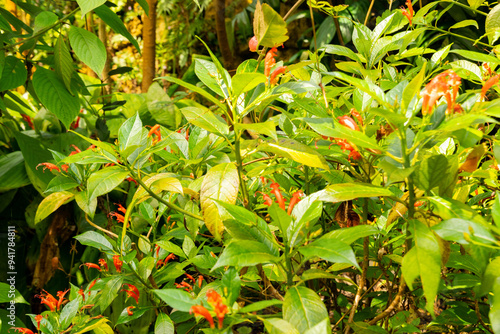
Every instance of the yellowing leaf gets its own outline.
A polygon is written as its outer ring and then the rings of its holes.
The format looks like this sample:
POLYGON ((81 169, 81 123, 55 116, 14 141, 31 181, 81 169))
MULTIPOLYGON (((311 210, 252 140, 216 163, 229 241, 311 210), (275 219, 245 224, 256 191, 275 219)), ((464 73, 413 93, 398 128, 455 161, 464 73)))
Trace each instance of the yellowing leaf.
MULTIPOLYGON (((141 180, 148 186, 156 195, 162 191, 168 191, 183 194, 183 188, 179 180, 173 177, 171 173, 162 173, 154 175, 153 177, 141 180)), ((149 197, 149 195, 143 187, 139 187, 134 195, 133 201, 137 201, 137 204, 149 197)))
POLYGON ((280 15, 272 9, 273 8, 266 4, 261 5, 259 0, 256 6, 253 24, 255 35, 258 41, 258 44, 267 47, 273 47, 281 45, 288 39, 287 32, 286 23, 280 15))
POLYGON ((68 203, 70 201, 74 198, 74 194, 66 191, 61 191, 63 192, 58 192, 51 194, 44 199, 39 205, 35 215, 35 224, 39 222, 44 219, 57 209, 64 204, 68 203))
POLYGON ((489 13, 487 16, 485 23, 485 30, 488 35, 489 43, 492 44, 500 37, 500 4, 497 4, 489 13))
POLYGON ((231 163, 223 163, 211 168, 205 176, 202 183, 200 193, 201 209, 202 207, 205 224, 210 232, 219 240, 223 232, 224 228, 222 220, 228 214, 225 212, 220 212, 214 200, 217 200, 231 204, 235 204, 237 198, 239 186, 239 181, 237 169, 235 165, 231 163))
POLYGON ((467 157, 465 162, 460 166, 459 171, 472 172, 476 170, 479 162, 482 157, 486 151, 484 146, 482 145, 478 145, 469 153, 467 157))

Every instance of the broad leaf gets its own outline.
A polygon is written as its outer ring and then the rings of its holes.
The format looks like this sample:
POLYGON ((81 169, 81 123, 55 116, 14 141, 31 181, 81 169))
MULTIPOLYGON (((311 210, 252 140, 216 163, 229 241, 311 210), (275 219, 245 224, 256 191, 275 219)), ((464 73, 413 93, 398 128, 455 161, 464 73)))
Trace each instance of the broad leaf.
POLYGON ((36 16, 34 21, 34 25, 33 34, 37 34, 38 33, 42 30, 52 25, 57 22, 58 18, 58 17, 55 13, 48 11, 43 11, 36 16))
POLYGON ((190 294, 182 290, 178 289, 163 289, 159 290, 152 290, 153 293, 157 295, 160 299, 169 305, 169 306, 182 312, 189 312, 192 306, 197 305, 197 300, 193 298, 190 294))
POLYGON ((100 308, 102 314, 107 308, 114 300, 117 297, 118 293, 122 287, 123 283, 123 276, 119 275, 117 276, 112 276, 106 284, 105 288, 102 288, 101 295, 98 299, 97 304, 100 308))
MULTIPOLYGON (((72 25, 69 31, 69 40, 74 51, 78 58, 92 69, 97 75, 101 76, 106 62, 107 56, 106 48, 96 35, 90 32, 72 25)), ((103 1, 98 5, 102 5, 103 1)))
MULTIPOLYGON (((145 184, 152 191, 156 194, 158 194, 163 191, 168 191, 183 194, 183 189, 182 185, 179 180, 173 177, 171 173, 160 173, 151 177, 145 178, 142 180, 145 184)), ((141 185, 134 194, 133 201, 138 203, 142 200, 146 199, 149 195, 141 185)))
POLYGON ((190 107, 185 107, 180 110, 184 116, 189 122, 210 132, 215 133, 221 135, 225 135, 229 134, 229 129, 227 124, 213 114, 208 108, 190 107))
POLYGON ((77 0, 77 2, 81 10, 82 18, 89 12, 98 7, 102 5, 107 1, 105 0, 77 0))
POLYGON ((500 257, 497 257, 491 261, 487 266, 483 274, 482 281, 479 291, 479 297, 483 296, 492 291, 500 282, 498 282, 500 277, 500 257))
POLYGON ((263 321, 266 329, 269 334, 300 334, 298 330, 295 327, 285 320, 278 318, 264 318, 263 321))
POLYGON ((38 207, 35 217, 35 224, 38 223, 47 217, 61 206, 69 202, 73 199, 74 195, 73 193, 65 191, 61 191, 63 192, 58 192, 51 194, 45 198, 43 200, 38 207))
POLYGON ((27 72, 26 67, 23 62, 16 57, 12 56, 7 56, 4 61, 3 68, 1 72, 0 81, 0 91, 4 91, 13 89, 18 87, 22 85, 26 82, 27 76, 27 72))
POLYGON ((278 262, 279 258, 273 255, 267 246, 260 242, 247 240, 234 240, 228 244, 213 267, 212 270, 220 267, 229 266, 240 268, 247 266, 253 266, 259 264, 274 262, 278 262))
POLYGON ((212 62, 203 59, 195 59, 195 72, 199 79, 209 88, 218 95, 223 97, 227 97, 227 93, 224 91, 227 91, 228 87, 226 87, 222 78, 218 72, 216 65, 212 62))
POLYGON ((82 211, 89 215, 89 216, 92 220, 94 217, 95 211, 97 207, 97 198, 90 199, 88 198, 88 194, 86 190, 79 192, 75 194, 75 201, 82 211))
POLYGON ((434 188, 440 185, 444 180, 443 175, 447 173, 448 167, 448 161, 445 155, 434 155, 422 161, 420 165, 417 168, 414 179, 418 187, 426 192, 430 192, 434 188))
POLYGON ((358 239, 362 238, 379 233, 381 233, 377 227, 370 225, 359 225, 356 226, 334 230, 322 236, 321 239, 331 239, 333 243, 336 239, 336 241, 340 241, 348 245, 349 245, 358 239))
POLYGON ((129 172, 124 170, 118 166, 114 166, 105 168, 94 173, 88 178, 87 185, 87 190, 89 195, 89 199, 91 200, 107 193, 111 191, 124 181, 123 180, 127 177, 129 172))
POLYGON ((285 296, 283 306, 283 319, 287 321, 296 328, 297 328, 299 333, 303 333, 321 323, 326 319, 325 329, 316 333, 330 333, 329 327, 328 314, 326 307, 320 297, 311 289, 301 286, 296 286, 289 289, 285 296))
POLYGON ((125 26, 123 22, 118 15, 105 5, 101 5, 101 6, 94 8, 94 13, 100 17, 108 26, 112 28, 115 32, 120 34, 129 40, 134 46, 139 53, 141 52, 139 45, 137 41, 130 33, 125 26))
POLYGON ((264 300, 253 303, 245 306, 238 311, 241 313, 250 313, 254 312, 259 311, 268 307, 270 307, 283 304, 283 301, 275 299, 271 300, 264 300))
POLYGON ((124 308, 122 312, 121 312, 115 325, 124 324, 136 319, 140 318, 143 314, 149 310, 149 308, 140 308, 136 307, 132 309, 133 312, 132 316, 128 314, 127 308, 124 308))
MULTIPOLYGON (((451 53, 455 53, 467 59, 478 62, 496 63, 500 63, 500 59, 496 57, 483 53, 459 49, 454 49, 450 50, 451 53)), ((500 5, 495 6, 500 8, 500 5)), ((497 11, 500 13, 500 10, 497 11)))
POLYGON ((232 84, 233 98, 237 98, 241 94, 247 92, 251 90, 261 83, 267 82, 267 77, 261 73, 240 73, 233 76, 232 80, 232 84))
POLYGON ((267 4, 260 5, 260 1, 257 1, 255 11, 253 24, 254 32, 258 42, 258 44, 267 47, 275 47, 283 44, 288 39, 287 32, 286 23, 280 15, 271 7, 267 4))
POLYGON ((401 106, 403 111, 407 109, 410 103, 420 90, 425 78, 426 63, 425 62, 420 71, 411 81, 405 88, 403 92, 403 94, 401 102, 401 106))
POLYGON ((203 216, 205 220, 205 224, 211 233, 219 240, 224 230, 222 219, 227 215, 225 212, 220 212, 214 200, 217 200, 231 204, 235 204, 237 198, 239 187, 239 180, 237 168, 233 163, 223 163, 211 168, 205 176, 201 185, 200 196, 201 207, 203 211, 203 216))
POLYGON ((107 253, 113 253, 113 246, 105 237, 98 233, 93 231, 87 231, 75 237, 80 243, 84 245, 93 247, 98 249, 107 253))
POLYGON ((119 129, 118 134, 119 147, 121 151, 125 151, 128 147, 138 145, 142 137, 142 122, 137 112, 136 115, 126 120, 119 129))
POLYGON ((329 170, 329 167, 324 157, 312 148, 292 139, 282 138, 276 143, 270 141, 259 144, 257 148, 260 151, 273 153, 283 157, 288 158, 305 165, 329 170))
POLYGON ((64 83, 67 90, 71 93, 71 78, 74 72, 76 73, 73 66, 73 61, 71 57, 70 52, 61 34, 59 37, 54 47, 54 54, 55 70, 60 80, 64 83))
POLYGON ((394 194, 388 189, 368 184, 358 183, 342 183, 327 186, 324 190, 318 192, 318 200, 329 202, 341 202, 351 200, 358 198, 364 198, 384 196, 393 196, 394 194))
POLYGON ((51 112, 56 115, 61 122, 68 128, 80 111, 80 101, 77 95, 72 95, 67 89, 64 83, 60 80, 55 72, 39 67, 38 67, 33 76, 33 86, 38 97, 44 106, 51 112))
POLYGON ((273 140, 278 141, 278 139, 276 131, 276 127, 273 121, 267 121, 263 123, 253 123, 249 124, 243 123, 239 123, 235 124, 235 130, 246 130, 250 132, 254 132, 260 134, 268 136, 273 139, 273 140))
POLYGON ((15 151, 0 157, 0 192, 4 192, 12 189, 16 189, 31 184, 29 179, 26 171, 24 158, 21 151, 15 151))
POLYGON ((77 297, 77 299, 74 299, 65 305, 61 312, 59 319, 62 328, 67 328, 71 323, 73 319, 76 315, 78 312, 80 308, 80 301, 77 297))
POLYGON ((427 303, 425 308, 432 314, 434 314, 434 300, 437 294, 440 280, 441 270, 441 255, 439 243, 433 232, 423 223, 417 220, 412 220, 409 225, 415 240, 415 246, 403 257, 402 271, 406 282, 411 290, 413 290, 413 284, 415 279, 420 275, 422 284, 427 303))
POLYGON ((347 263, 351 264, 357 268, 360 269, 360 268, 356 260, 355 254, 350 246, 340 241, 325 238, 321 238, 305 246, 299 248, 299 252, 304 255, 307 260, 314 257, 319 257, 328 261, 336 263, 347 263))
POLYGON ((157 334, 175 334, 175 327, 172 321, 168 315, 164 313, 161 313, 157 316, 154 329, 154 333, 157 334))
POLYGON ((496 42, 500 36, 500 4, 497 4, 488 14, 486 19, 485 26, 485 30, 488 35, 489 43, 492 44, 496 42))
POLYGON ((493 297, 493 302, 490 309, 489 316, 492 328, 494 333, 500 333, 500 297, 499 299, 500 293, 500 283, 498 279, 496 279, 494 284, 493 291, 494 299, 493 297))

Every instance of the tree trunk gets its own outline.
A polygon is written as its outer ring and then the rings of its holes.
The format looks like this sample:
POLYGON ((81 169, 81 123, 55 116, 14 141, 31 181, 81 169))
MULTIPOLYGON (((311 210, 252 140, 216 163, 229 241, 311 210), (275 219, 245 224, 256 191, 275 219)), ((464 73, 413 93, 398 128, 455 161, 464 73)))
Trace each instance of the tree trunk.
POLYGON ((216 0, 216 29, 218 41, 222 56, 224 60, 224 64, 225 68, 229 71, 234 69, 233 56, 228 41, 225 20, 225 0, 216 0))
POLYGON ((155 69, 156 35, 156 12, 157 0, 147 0, 149 7, 149 15, 143 15, 143 54, 142 58, 143 62, 142 68, 143 72, 143 78, 142 82, 141 87, 142 92, 147 92, 149 88, 152 83, 155 76, 155 69))

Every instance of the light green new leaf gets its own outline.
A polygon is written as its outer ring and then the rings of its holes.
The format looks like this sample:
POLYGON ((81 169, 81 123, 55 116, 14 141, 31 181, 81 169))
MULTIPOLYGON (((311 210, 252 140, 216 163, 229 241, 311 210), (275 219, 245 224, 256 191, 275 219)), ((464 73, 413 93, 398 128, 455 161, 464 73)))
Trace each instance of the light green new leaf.
POLYGON ((229 266, 233 266, 239 268, 260 264, 273 262, 275 263, 279 261, 279 258, 273 255, 269 249, 269 247, 262 243, 257 241, 247 240, 234 240, 228 244, 218 259, 216 263, 212 268, 213 270, 220 267, 229 266))
POLYGON ((124 170, 119 166, 114 166, 105 168, 94 173, 90 176, 87 182, 87 189, 89 196, 89 200, 94 199, 111 191, 119 185, 127 177, 129 172, 124 170))
POLYGON ((33 76, 33 86, 38 97, 44 106, 51 112, 56 115, 59 120, 68 128, 80 111, 80 101, 77 94, 73 96, 66 88, 65 84, 60 80, 55 72, 45 69, 41 67, 37 67, 37 69, 33 76))
POLYGON ((441 255, 439 243, 437 238, 434 234, 432 230, 423 223, 417 220, 410 221, 409 227, 414 237, 415 245, 403 258, 402 271, 406 282, 411 290, 413 290, 413 282, 420 275, 422 284, 427 303, 425 308, 434 316, 434 302, 439 286, 441 271, 441 255))
POLYGON ((497 278, 494 283, 493 292, 494 297, 493 302, 490 309, 489 316, 492 328, 494 333, 500 333, 500 282, 497 278))
POLYGON ((490 44, 492 44, 496 42, 496 41, 500 36, 500 4, 497 4, 488 14, 485 23, 485 30, 488 35, 488 39, 490 44))
POLYGON ((403 111, 407 109, 410 103, 414 97, 420 90, 425 77, 426 64, 425 62, 420 71, 411 81, 404 89, 402 98, 401 105, 403 111))
POLYGON ((58 76, 65 85, 66 89, 71 93, 71 77, 75 71, 73 65, 73 61, 66 43, 60 34, 54 47, 54 64, 55 70, 58 76))
MULTIPOLYGON (((486 0, 467 0, 468 3, 471 8, 476 9, 480 7, 485 1, 486 0)), ((478 28, 477 25, 476 28, 478 28)))
POLYGON ((118 134, 119 147, 121 151, 125 151, 129 147, 134 145, 138 145, 141 139, 142 135, 142 122, 139 116, 139 113, 136 113, 136 115, 126 120, 119 129, 118 134))
MULTIPOLYGON (((8 294, 13 292, 9 289, 11 289, 11 285, 6 283, 0 282, 0 303, 8 303, 13 299, 8 294)), ((14 293, 15 295, 13 300, 17 303, 29 304, 24 298, 20 292, 16 289, 14 293)))
POLYGON ((154 334, 175 334, 175 327, 172 321, 168 315, 164 313, 160 313, 157 317, 155 324, 154 334))
POLYGON ((232 85, 233 97, 236 98, 241 94, 247 92, 251 90, 261 83, 267 82, 267 77, 261 73, 240 73, 233 76, 232 81, 232 85))
POLYGON ((264 323, 266 329, 269 334, 300 334, 298 330, 295 327, 285 320, 278 318, 266 318, 268 319, 263 319, 264 323))
POLYGON ((299 248, 299 252, 303 254, 307 259, 314 257, 319 257, 325 260, 336 263, 347 263, 351 264, 357 268, 360 269, 360 268, 356 260, 355 254, 350 246, 342 242, 337 240, 333 241, 330 239, 325 238, 321 238, 303 247, 299 248))
POLYGON ((359 225, 356 226, 334 230, 322 236, 321 239, 328 239, 332 241, 330 242, 340 241, 348 245, 349 245, 355 241, 360 238, 366 237, 374 234, 381 233, 377 227, 370 225, 359 225))
POLYGON ((149 5, 147 1, 145 0, 137 0, 137 4, 138 2, 141 7, 142 7, 146 14, 147 15, 149 16, 149 5))
POLYGON ((491 261, 487 266, 484 272, 482 279, 481 285, 478 293, 479 297, 483 296, 492 291, 497 283, 498 280, 500 284, 500 257, 497 257, 491 261))
POLYGON ((277 299, 273 299, 271 300, 264 300, 260 301, 247 305, 243 307, 239 310, 239 313, 250 313, 254 312, 259 311, 268 307, 279 305, 283 305, 283 301, 277 299))
POLYGON ((169 306, 182 312, 189 312, 192 306, 197 305, 197 300, 193 298, 189 293, 179 289, 161 289, 156 290, 150 290, 155 294, 163 301, 169 305, 169 306))
POLYGON ((107 1, 105 0, 77 0, 77 2, 81 10, 82 16, 82 18, 89 12, 98 7, 102 5, 107 1))
POLYGON ((81 334, 90 332, 92 329, 94 332, 94 334, 112 334, 113 332, 112 328, 106 323, 110 320, 104 318, 95 322, 81 330, 73 334, 81 334))
POLYGON ((492 217, 494 222, 497 227, 500 227, 500 197, 498 196, 497 195, 492 206, 491 213, 492 217))
POLYGON ((316 333, 329 333, 332 331, 328 331, 329 323, 327 310, 321 298, 311 289, 301 286, 297 286, 289 289, 285 296, 283 306, 283 319, 290 323, 293 326, 298 329, 299 333, 305 333, 310 329, 321 323, 326 319, 327 321, 325 330, 316 333))
POLYGON ((35 216, 35 225, 41 221, 47 217, 61 206, 69 202, 74 199, 74 194, 66 191, 59 192, 53 193, 46 197, 42 201, 38 207, 35 216))
POLYGON ((75 200, 78 206, 87 214, 88 214, 91 219, 93 219, 97 205, 97 198, 95 198, 91 200, 89 200, 87 191, 85 190, 79 192, 75 194, 75 200))
POLYGON ((465 220, 472 220, 479 223, 485 223, 484 218, 478 214, 475 210, 471 209, 470 206, 453 199, 434 196, 436 197, 429 197, 430 202, 434 205, 435 213, 443 219, 443 220, 455 218, 459 218, 465 220))
MULTIPOLYGON (((145 178, 142 180, 145 184, 148 187, 156 194, 157 194, 163 191, 168 191, 183 194, 183 189, 182 185, 179 180, 173 177, 171 173, 160 173, 151 177, 145 178)), ((142 186, 140 186, 135 193, 132 201, 138 204, 143 200, 150 196, 142 186)))
POLYGON ((70 43, 74 51, 78 58, 92 69, 97 75, 101 76, 106 62, 107 56, 106 48, 96 35, 84 29, 72 25, 69 31, 69 37, 70 43))
MULTIPOLYGON (((457 49, 453 49, 449 52, 458 54, 467 59, 478 62, 483 62, 500 63, 500 59, 496 57, 483 53, 472 51, 457 49)), ((500 5, 497 5, 497 7, 500 6, 500 5)))
POLYGON ((361 63, 361 59, 359 57, 355 52, 350 49, 346 47, 337 45, 325 45, 325 46, 319 49, 318 51, 324 51, 329 54, 332 54, 336 56, 344 56, 349 58, 357 62, 357 63, 361 63))
POLYGON ((316 167, 328 170, 329 167, 324 157, 312 148, 297 141, 291 139, 281 138, 278 143, 268 142, 264 142, 258 145, 257 150, 261 151, 273 153, 283 157, 288 158, 305 165, 312 167, 316 167))
POLYGON ((90 246, 107 253, 113 253, 113 245, 102 235, 96 232, 92 231, 88 231, 74 237, 81 243, 86 246, 90 246))
POLYGON ((393 196, 394 194, 388 189, 368 184, 358 183, 341 183, 341 184, 328 185, 325 189, 319 192, 318 200, 329 202, 341 202, 351 200, 358 198, 363 198, 385 196, 393 196))
POLYGON ((231 204, 235 204, 237 198, 239 187, 239 180, 237 168, 233 163, 223 163, 211 168, 205 176, 201 185, 200 196, 201 207, 203 211, 203 215, 205 222, 205 224, 211 233, 219 240, 224 230, 223 219, 227 214, 224 212, 220 212, 214 200, 225 202, 231 204))
POLYGON ((130 33, 127 29, 125 25, 118 15, 105 5, 101 5, 101 6, 94 8, 94 13, 98 15, 108 26, 112 28, 115 32, 120 34, 129 40, 140 54, 141 52, 139 45, 137 41, 130 33))
POLYGON ((253 24, 254 32, 258 42, 258 44, 267 47, 274 47, 282 44, 288 39, 287 32, 286 23, 280 15, 271 7, 267 4, 260 5, 260 1, 257 1, 255 11, 253 24))
MULTIPOLYGON (((455 24, 449 28, 450 30, 452 29, 465 28, 463 27, 473 26, 477 29, 479 29, 479 27, 477 21, 473 20, 464 20, 455 24)), ((483 0, 479 0, 482 2, 483 2, 483 0)))
POLYGON ((180 110, 184 116, 189 122, 210 132, 218 134, 223 136, 229 134, 229 129, 226 123, 225 123, 215 116, 210 110, 206 108, 192 107, 185 107, 180 110))
POLYGON ((0 192, 4 192, 13 189, 19 188, 31 184, 26 171, 25 164, 23 155, 21 151, 15 151, 0 157, 0 192))
POLYGON ((276 131, 276 127, 273 121, 265 121, 267 122, 259 123, 250 123, 252 124, 239 123, 235 124, 235 129, 238 130, 246 130, 252 132, 256 132, 256 133, 265 135, 270 137, 276 141, 278 141, 278 139, 276 131))
POLYGON ((223 97, 227 97, 227 94, 223 91, 228 89, 228 87, 225 87, 224 82, 218 73, 216 65, 213 62, 198 58, 195 61, 195 72, 198 78, 209 88, 218 95, 223 97))

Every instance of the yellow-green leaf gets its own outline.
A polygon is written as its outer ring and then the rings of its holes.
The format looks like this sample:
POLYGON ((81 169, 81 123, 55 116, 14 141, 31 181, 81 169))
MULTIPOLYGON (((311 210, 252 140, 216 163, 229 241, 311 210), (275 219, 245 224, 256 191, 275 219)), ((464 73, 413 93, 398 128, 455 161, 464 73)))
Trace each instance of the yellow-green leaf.
POLYGON ((487 16, 485 24, 485 30, 488 35, 489 43, 492 44, 496 42, 496 41, 500 36, 500 4, 497 4, 489 13, 487 16))
POLYGON ((258 44, 267 47, 273 47, 281 45, 287 40, 288 40, 286 24, 282 17, 267 4, 261 5, 259 0, 256 6, 253 24, 255 35, 258 41, 258 44))
MULTIPOLYGON (((157 194, 163 191, 168 191, 183 194, 183 189, 182 185, 179 180, 173 177, 171 173, 160 173, 146 179, 141 180, 156 194, 157 194)), ((136 203, 139 203, 150 196, 142 186, 137 189, 137 190, 132 201, 136 203)))
POLYGON ((181 109, 181 111, 184 116, 189 122, 210 132, 215 133, 221 135, 226 135, 229 133, 229 129, 227 125, 220 119, 215 116, 210 110, 206 108, 192 107, 186 107, 181 109))
POLYGON ((259 123, 252 123, 248 124, 240 123, 235 124, 235 129, 238 130, 246 130, 252 132, 256 132, 256 133, 265 135, 270 137, 276 141, 278 140, 275 125, 273 121, 265 121, 267 122, 259 123))
POLYGON ((211 168, 205 176, 202 183, 200 193, 201 209, 202 207, 205 224, 211 233, 219 240, 224 230, 223 219, 228 214, 224 211, 220 211, 214 200, 225 202, 231 204, 235 204, 237 198, 239 186, 239 179, 237 169, 235 165, 231 163, 223 163, 211 168))
POLYGON ((36 224, 47 217, 61 206, 69 202, 74 199, 74 194, 66 191, 61 191, 63 192, 58 192, 51 194, 45 198, 43 200, 38 207, 35 216, 35 224, 36 224))

